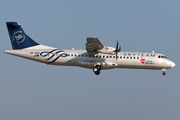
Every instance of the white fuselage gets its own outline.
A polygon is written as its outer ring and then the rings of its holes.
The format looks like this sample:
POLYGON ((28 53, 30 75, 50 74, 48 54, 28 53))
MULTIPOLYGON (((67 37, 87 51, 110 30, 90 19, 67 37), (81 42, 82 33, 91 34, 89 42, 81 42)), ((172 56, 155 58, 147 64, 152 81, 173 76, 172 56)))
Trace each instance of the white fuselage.
POLYGON ((101 69, 123 68, 142 69, 166 69, 174 67, 175 65, 174 63, 166 58, 158 58, 158 56, 163 56, 163 54, 155 53, 150 53, 130 52, 118 52, 117 56, 117 60, 115 54, 92 53, 89 53, 85 50, 69 50, 49 48, 50 49, 32 49, 12 50, 5 50, 5 53, 11 54, 17 56, 25 58, 44 63, 54 65, 75 66, 76 66, 93 69, 95 65, 101 65, 101 69))

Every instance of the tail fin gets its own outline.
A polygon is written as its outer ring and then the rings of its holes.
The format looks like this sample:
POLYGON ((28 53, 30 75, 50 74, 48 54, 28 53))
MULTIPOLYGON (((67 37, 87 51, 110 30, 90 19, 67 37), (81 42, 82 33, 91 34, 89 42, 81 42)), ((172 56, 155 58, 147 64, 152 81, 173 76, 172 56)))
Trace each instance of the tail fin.
POLYGON ((16 22, 6 22, 6 23, 8 30, 10 38, 12 44, 12 48, 15 49, 22 49, 38 45, 40 44, 37 43, 33 40, 27 35, 25 33, 22 28, 20 24, 16 22))

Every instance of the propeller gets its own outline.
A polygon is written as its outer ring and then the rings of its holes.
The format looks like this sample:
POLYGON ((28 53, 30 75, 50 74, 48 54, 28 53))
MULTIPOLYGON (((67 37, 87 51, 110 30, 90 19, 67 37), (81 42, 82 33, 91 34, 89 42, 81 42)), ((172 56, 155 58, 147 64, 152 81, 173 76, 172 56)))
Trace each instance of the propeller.
POLYGON ((120 45, 118 50, 118 41, 117 41, 115 53, 116 55, 116 62, 117 60, 117 53, 121 51, 121 47, 120 45))

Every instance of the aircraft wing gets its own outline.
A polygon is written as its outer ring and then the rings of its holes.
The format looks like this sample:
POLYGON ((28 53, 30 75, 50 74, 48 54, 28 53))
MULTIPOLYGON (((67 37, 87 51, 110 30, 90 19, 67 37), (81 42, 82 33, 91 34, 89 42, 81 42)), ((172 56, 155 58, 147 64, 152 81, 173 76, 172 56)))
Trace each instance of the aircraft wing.
POLYGON ((93 37, 87 37, 86 39, 87 41, 86 46, 86 50, 89 52, 96 52, 104 47, 98 39, 99 38, 93 37))

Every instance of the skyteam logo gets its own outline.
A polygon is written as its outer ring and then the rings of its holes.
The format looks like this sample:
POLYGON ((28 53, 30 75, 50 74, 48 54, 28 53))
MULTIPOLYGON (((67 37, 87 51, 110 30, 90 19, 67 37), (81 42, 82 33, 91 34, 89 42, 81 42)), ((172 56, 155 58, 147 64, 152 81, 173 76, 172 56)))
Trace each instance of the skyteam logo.
POLYGON ((23 31, 18 31, 14 33, 13 36, 13 41, 16 40, 18 44, 19 43, 22 43, 25 39, 25 35, 21 32, 23 31))
POLYGON ((142 64, 155 64, 152 60, 148 60, 142 59, 140 60, 142 64))
POLYGON ((44 60, 50 61, 47 63, 54 63, 58 58, 62 57, 66 57, 69 55, 66 53, 61 53, 64 52, 64 51, 57 49, 55 49, 49 52, 47 51, 44 52, 42 52, 41 51, 40 56, 47 58, 44 60))

